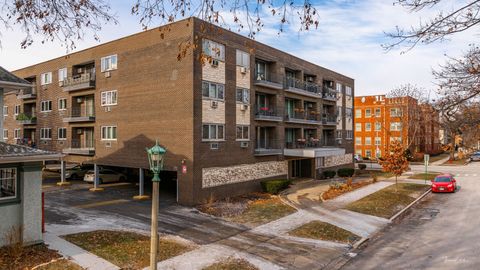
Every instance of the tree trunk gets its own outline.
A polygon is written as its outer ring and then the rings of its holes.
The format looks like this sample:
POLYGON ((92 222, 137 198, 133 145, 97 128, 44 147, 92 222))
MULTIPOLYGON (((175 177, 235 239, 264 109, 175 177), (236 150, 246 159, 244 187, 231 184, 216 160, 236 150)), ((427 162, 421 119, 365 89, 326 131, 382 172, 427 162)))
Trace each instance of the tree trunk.
POLYGON ((395 175, 395 192, 398 192, 398 177, 399 176, 395 175))

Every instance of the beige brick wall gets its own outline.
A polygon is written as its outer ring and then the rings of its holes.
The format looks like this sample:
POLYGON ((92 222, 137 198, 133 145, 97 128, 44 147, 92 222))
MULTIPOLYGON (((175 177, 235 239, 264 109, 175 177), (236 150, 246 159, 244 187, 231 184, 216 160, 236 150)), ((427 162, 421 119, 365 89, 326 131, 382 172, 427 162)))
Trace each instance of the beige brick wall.
POLYGON ((251 105, 248 106, 246 110, 242 110, 242 108, 243 104, 237 103, 236 106, 236 124, 239 125, 250 125, 250 115, 251 105))
POLYGON ((225 122, 225 102, 223 101, 216 101, 218 105, 215 109, 211 105, 213 100, 207 99, 203 99, 202 102, 202 123, 215 123, 224 124, 225 122))
POLYGON ((242 73, 241 71, 241 67, 240 66, 236 66, 236 86, 239 87, 243 88, 250 89, 250 73, 251 71, 248 67, 246 73, 242 73))
MULTIPOLYGON (((338 93, 337 108, 338 110, 339 106, 343 106, 343 102, 344 96, 342 93, 338 93)), ((343 107, 342 110, 342 118, 341 116, 340 121, 337 122, 337 130, 342 130, 343 128, 343 122, 344 116, 343 107)))
POLYGON ((202 80, 204 80, 218 83, 225 84, 226 81, 225 76, 225 62, 220 61, 217 63, 219 63, 217 67, 214 67, 209 63, 204 64, 202 70, 202 80))
POLYGON ((202 187, 206 188, 230 184, 255 180, 272 177, 286 175, 288 172, 288 165, 287 161, 271 161, 269 162, 260 162, 252 164, 247 164, 225 167, 221 167, 203 168, 202 173, 202 187))

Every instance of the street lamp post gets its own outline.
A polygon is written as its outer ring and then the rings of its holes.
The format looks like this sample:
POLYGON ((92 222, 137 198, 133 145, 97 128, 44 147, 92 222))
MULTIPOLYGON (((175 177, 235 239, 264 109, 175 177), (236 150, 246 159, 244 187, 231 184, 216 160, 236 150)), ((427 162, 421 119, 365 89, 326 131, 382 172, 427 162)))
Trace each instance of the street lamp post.
POLYGON ((145 150, 147 151, 150 169, 153 172, 154 176, 152 180, 153 184, 152 199, 151 236, 150 261, 150 269, 155 270, 157 269, 158 239, 158 219, 159 197, 159 184, 160 180, 159 175, 160 172, 163 168, 164 157, 166 150, 158 145, 158 140, 155 145, 151 148, 145 150))

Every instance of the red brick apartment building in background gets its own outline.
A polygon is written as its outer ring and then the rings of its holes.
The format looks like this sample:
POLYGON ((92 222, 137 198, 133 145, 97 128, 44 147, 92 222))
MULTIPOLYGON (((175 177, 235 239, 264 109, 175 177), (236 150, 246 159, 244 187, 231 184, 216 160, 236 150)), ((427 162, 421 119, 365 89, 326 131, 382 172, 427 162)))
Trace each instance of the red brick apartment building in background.
POLYGON ((390 142, 394 140, 400 140, 409 149, 412 154, 420 155, 422 153, 435 154, 441 151, 439 139, 439 116, 438 112, 434 110, 432 106, 427 104, 419 104, 417 99, 410 97, 401 97, 389 98, 384 95, 378 95, 374 96, 361 96, 355 97, 354 105, 355 107, 354 117, 355 143, 355 153, 364 157, 379 157, 384 156, 390 142))

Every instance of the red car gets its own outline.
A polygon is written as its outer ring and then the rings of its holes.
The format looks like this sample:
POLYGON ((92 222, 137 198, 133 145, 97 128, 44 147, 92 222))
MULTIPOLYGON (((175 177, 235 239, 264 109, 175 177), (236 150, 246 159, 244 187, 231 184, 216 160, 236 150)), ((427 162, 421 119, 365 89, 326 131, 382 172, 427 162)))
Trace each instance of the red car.
POLYGON ((456 182, 452 175, 448 174, 443 174, 435 177, 435 178, 432 182, 432 192, 455 192, 457 187, 456 182))

